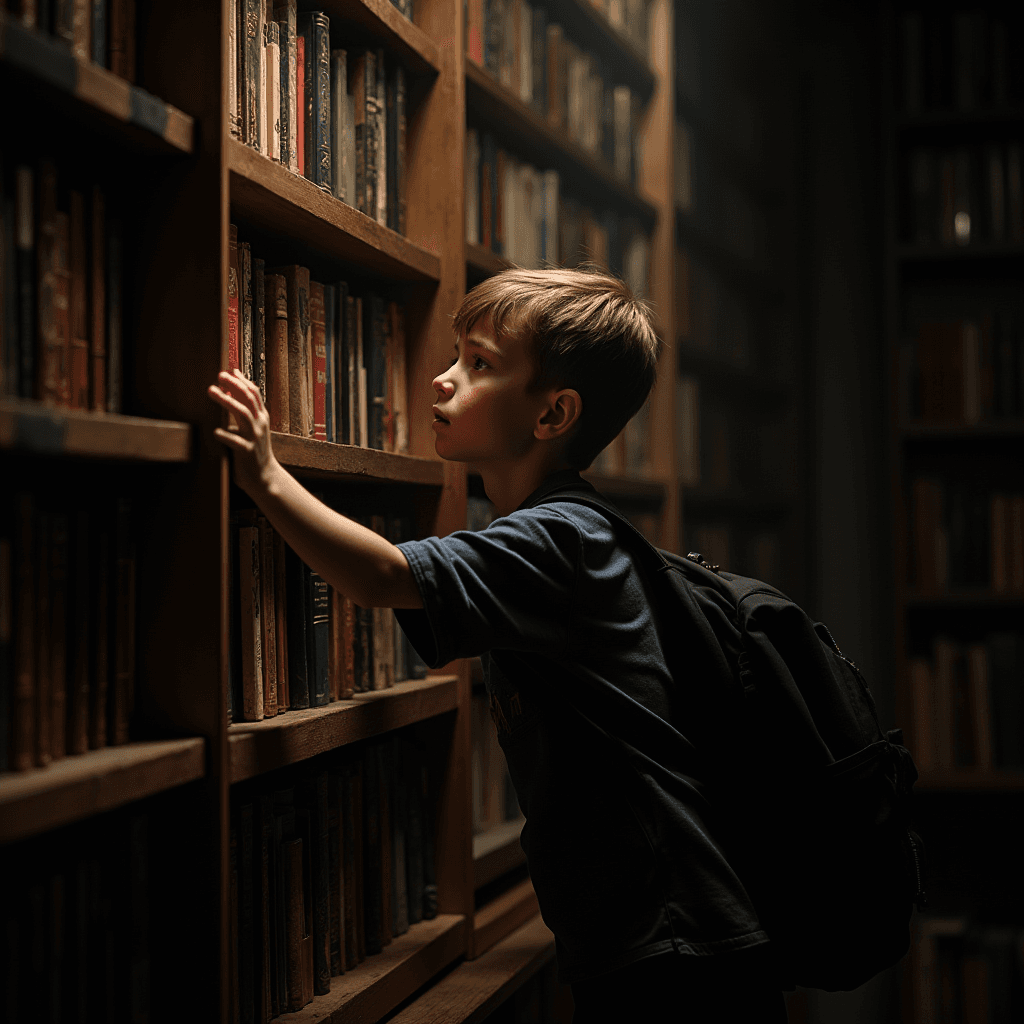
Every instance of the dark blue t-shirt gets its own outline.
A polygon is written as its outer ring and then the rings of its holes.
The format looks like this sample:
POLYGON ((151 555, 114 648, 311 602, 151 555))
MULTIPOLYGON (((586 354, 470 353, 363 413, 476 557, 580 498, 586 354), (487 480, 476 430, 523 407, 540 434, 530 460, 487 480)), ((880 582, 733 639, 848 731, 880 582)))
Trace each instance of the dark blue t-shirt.
POLYGON ((708 797, 705 768, 681 716, 644 580, 604 514, 572 502, 535 503, 557 486, 590 487, 574 471, 562 471, 549 477, 516 511, 479 530, 401 543, 423 600, 423 610, 395 610, 400 623, 426 664, 434 669, 458 658, 480 656, 498 735, 526 822, 521 839, 543 917, 555 936, 559 973, 564 981, 584 980, 662 951, 706 955, 767 943, 750 900, 715 837, 715 811, 708 797), (682 735, 667 756, 655 736, 667 723, 682 735))

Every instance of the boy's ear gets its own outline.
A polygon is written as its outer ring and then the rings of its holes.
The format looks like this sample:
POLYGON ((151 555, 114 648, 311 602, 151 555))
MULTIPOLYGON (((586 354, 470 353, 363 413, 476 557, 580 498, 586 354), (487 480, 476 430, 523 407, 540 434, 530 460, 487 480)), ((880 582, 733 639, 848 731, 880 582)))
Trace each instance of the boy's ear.
POLYGON ((582 413, 582 399, 578 392, 572 389, 563 389, 552 395, 549 407, 540 418, 539 424, 535 431, 535 438, 547 440, 563 437, 569 433, 578 422, 582 413))

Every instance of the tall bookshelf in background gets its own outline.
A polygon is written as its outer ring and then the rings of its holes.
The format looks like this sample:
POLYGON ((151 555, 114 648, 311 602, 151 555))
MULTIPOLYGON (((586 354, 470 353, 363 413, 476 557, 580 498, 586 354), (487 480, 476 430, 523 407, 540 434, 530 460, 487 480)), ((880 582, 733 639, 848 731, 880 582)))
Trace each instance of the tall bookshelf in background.
POLYGON ((1024 89, 1012 55, 1024 28, 1019 15, 994 4, 972 5, 972 10, 890 3, 884 7, 883 119, 886 186, 886 311, 891 390, 890 440, 895 563, 894 612, 898 720, 912 724, 909 746, 920 769, 917 803, 919 831, 933 852, 928 912, 917 917, 914 943, 903 973, 903 1017, 916 1020, 1010 1018, 1021 1013, 1019 942, 1024 929, 1024 893, 1009 853, 1011 830, 1020 817, 1024 792, 1021 698, 1024 587, 1022 442, 1024 438, 1022 355, 1024 236, 1020 159, 1024 140, 1024 89))
MULTIPOLYGON (((540 919, 529 879, 485 886, 520 869, 513 844, 474 857, 470 730, 474 665, 459 662, 379 690, 250 721, 230 699, 243 655, 234 640, 252 609, 238 594, 240 534, 253 510, 230 479, 230 460, 211 432, 221 419, 204 390, 234 360, 232 286, 242 245, 267 268, 306 267, 313 281, 384 295, 404 310, 408 444, 402 453, 277 431, 274 449, 287 468, 342 512, 405 517, 414 536, 440 535, 467 526, 467 469, 436 459, 430 425, 431 381, 451 349, 450 316, 470 282, 496 269, 496 256, 465 243, 464 146, 466 124, 489 120, 520 158, 556 168, 639 227, 646 240, 647 283, 665 345, 660 382, 633 445, 637 461, 593 478, 666 547, 675 548, 678 517, 674 446, 672 231, 672 8, 665 0, 630 8, 650 50, 623 35, 623 14, 574 0, 552 4, 548 15, 633 88, 637 144, 632 183, 623 184, 606 162, 570 144, 466 57, 466 24, 459 0, 416 0, 411 17, 381 0, 330 0, 301 7, 327 14, 329 48, 380 52, 406 75, 405 224, 401 233, 235 134, 236 34, 248 1, 139 3, 109 5, 119 45, 102 54, 83 41, 83 25, 2 13, 0 76, 19 102, 12 144, 3 150, 4 281, 17 280, 22 236, 13 231, 20 167, 28 168, 38 190, 47 158, 57 170, 53 209, 70 227, 69 267, 48 249, 47 281, 70 289, 69 351, 102 333, 109 355, 120 338, 121 399, 117 405, 42 391, 34 373, 0 398, 0 455, 18 500, 0 523, 6 762, 0 780, 0 852, 6 876, 25 880, 24 895, 4 908, 7 983, 18 977, 16 1017, 33 1017, 45 998, 108 1019, 267 1019, 256 951, 246 935, 247 893, 258 900, 260 824, 311 837, 303 823, 320 821, 318 782, 388 765, 398 736, 422 761, 436 891, 433 912, 327 983, 321 977, 288 1019, 380 1019, 416 1021, 444 1006, 447 1020, 531 1011, 541 996, 553 1004, 553 938, 540 919), (37 724, 15 726, 17 704, 64 722, 74 701, 100 701, 94 590, 106 586, 113 643, 105 663, 113 686, 95 714, 112 723, 106 739, 44 737, 37 724), (108 202, 95 237, 108 240, 111 213, 120 224, 120 275, 109 277, 110 256, 86 250, 94 185, 108 202), (95 260, 113 306, 119 285, 121 319, 92 326, 95 260), (37 583, 65 600, 63 623, 52 600, 40 611, 37 583)), ((305 872, 282 877, 310 880, 318 862, 307 839, 305 872)), ((40 214, 32 205, 25 234, 39 244, 40 214)), ((396 791, 379 785, 381 814, 396 791)), ((32 352, 43 342, 29 322, 32 352)))
POLYGON ((725 569, 769 581, 799 601, 805 593, 807 569, 805 491, 806 476, 804 371, 800 345, 801 322, 797 276, 797 154, 794 141, 797 82, 791 56, 794 18, 790 5, 708 4, 676 0, 675 234, 678 460, 682 530, 686 551, 696 550, 725 569))

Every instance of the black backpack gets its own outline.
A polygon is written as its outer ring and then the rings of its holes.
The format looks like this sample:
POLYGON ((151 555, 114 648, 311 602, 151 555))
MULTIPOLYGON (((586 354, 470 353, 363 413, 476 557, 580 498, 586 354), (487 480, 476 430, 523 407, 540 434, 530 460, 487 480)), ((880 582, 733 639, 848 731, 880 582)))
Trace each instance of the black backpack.
POLYGON ((700 721, 691 731, 693 702, 688 703, 687 737, 703 748, 724 813, 727 835, 716 835, 753 902, 771 942, 781 987, 850 991, 901 960, 910 947, 910 915, 925 902, 924 844, 911 828, 910 801, 917 770, 897 728, 882 735, 872 695, 856 665, 842 654, 827 629, 771 585, 719 570, 694 552, 685 558, 653 547, 614 506, 586 484, 545 494, 540 502, 573 501, 605 513, 652 583, 658 604, 655 613, 674 679, 700 679, 700 721))

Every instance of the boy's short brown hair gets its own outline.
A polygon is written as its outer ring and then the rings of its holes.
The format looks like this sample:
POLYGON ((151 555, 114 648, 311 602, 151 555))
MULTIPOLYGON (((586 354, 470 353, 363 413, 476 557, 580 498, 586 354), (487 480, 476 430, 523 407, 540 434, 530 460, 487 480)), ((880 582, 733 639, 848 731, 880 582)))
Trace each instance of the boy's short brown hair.
POLYGON ((553 388, 572 388, 581 395, 583 407, 580 419, 566 441, 565 460, 577 470, 585 470, 642 407, 655 383, 661 343, 655 332, 649 307, 620 279, 595 267, 576 269, 561 268, 534 270, 513 268, 494 275, 469 291, 454 315, 453 328, 457 336, 465 335, 481 317, 490 316, 496 338, 529 339, 536 371, 527 389, 532 393, 553 388))

